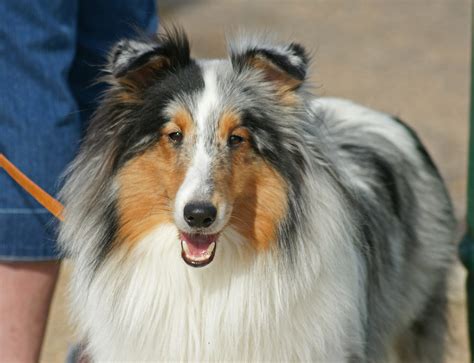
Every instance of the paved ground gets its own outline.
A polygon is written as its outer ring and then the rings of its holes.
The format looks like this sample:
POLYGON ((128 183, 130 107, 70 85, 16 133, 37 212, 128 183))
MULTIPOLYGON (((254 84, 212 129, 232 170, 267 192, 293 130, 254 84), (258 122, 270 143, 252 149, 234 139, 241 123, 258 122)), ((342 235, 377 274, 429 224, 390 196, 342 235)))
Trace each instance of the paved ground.
MULTIPOLYGON (((211 57, 224 56, 224 34, 239 28, 276 31, 285 39, 296 39, 313 51, 313 81, 316 94, 344 97, 396 114, 413 125, 429 148, 447 182, 455 204, 457 216, 461 221, 465 213, 466 168, 470 31, 470 0, 340 0, 246 1, 236 0, 188 1, 168 0, 159 2, 162 21, 181 23, 189 33, 196 56, 211 57)), ((66 312, 64 296, 68 270, 67 265, 62 274, 54 302, 42 362, 63 362, 67 346, 73 339, 66 312)), ((453 275, 450 298, 451 306, 451 329, 452 333, 450 362, 468 362, 464 306, 463 271, 458 265, 453 275)))

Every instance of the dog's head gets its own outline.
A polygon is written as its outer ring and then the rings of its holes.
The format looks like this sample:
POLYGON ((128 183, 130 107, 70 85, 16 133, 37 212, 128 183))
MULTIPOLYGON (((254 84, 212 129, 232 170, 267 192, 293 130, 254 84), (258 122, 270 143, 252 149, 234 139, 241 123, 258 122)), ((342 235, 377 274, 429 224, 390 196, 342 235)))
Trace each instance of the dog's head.
MULTIPOLYGON (((109 59, 107 80, 111 85, 93 121, 75 169, 81 168, 81 164, 96 163, 97 183, 102 186, 93 186, 97 200, 103 198, 103 220, 109 220, 109 231, 103 231, 105 251, 117 244, 133 246, 160 224, 173 223, 179 232, 183 259, 192 266, 202 266, 211 262, 221 233, 228 227, 235 229, 257 250, 265 250, 277 245, 291 213, 290 199, 295 196, 305 168, 298 122, 305 112, 303 84, 307 73, 308 55, 299 44, 276 45, 254 38, 244 38, 230 45, 230 60, 195 60, 191 58, 188 40, 182 31, 172 30, 153 39, 120 41, 112 50, 109 59), (109 197, 100 197, 106 190, 109 197)), ((86 202, 97 203, 84 195, 86 202)))

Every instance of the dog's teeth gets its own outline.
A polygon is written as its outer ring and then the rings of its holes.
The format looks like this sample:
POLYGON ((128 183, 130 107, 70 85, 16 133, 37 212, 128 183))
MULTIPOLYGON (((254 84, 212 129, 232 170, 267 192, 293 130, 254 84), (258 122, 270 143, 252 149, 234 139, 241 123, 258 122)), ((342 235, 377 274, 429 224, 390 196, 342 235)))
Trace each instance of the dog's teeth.
POLYGON ((191 254, 189 247, 186 241, 185 240, 181 240, 182 249, 183 249, 185 255, 187 256, 195 262, 200 262, 208 260, 212 255, 216 246, 216 242, 212 242, 205 251, 200 256, 191 254))
POLYGON ((188 246, 186 242, 186 241, 183 240, 181 241, 182 247, 186 255, 190 255, 189 247, 188 246))
POLYGON ((216 245, 215 241, 214 243, 213 241, 208 248, 207 251, 206 250, 208 256, 210 256, 214 250, 216 245))

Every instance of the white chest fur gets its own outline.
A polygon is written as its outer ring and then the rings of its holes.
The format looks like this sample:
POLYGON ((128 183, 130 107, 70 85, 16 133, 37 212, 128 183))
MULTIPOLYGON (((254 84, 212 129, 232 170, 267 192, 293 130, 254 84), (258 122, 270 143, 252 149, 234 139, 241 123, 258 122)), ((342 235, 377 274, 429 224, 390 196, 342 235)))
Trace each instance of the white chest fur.
POLYGON ((358 299, 359 273, 350 270, 358 266, 347 252, 332 267, 322 261, 315 248, 307 248, 305 265, 289 271, 274 252, 257 253, 249 248, 238 234, 230 231, 222 235, 218 243, 215 259, 208 267, 197 269, 185 265, 180 256, 180 247, 175 226, 160 226, 126 255, 116 255, 100 268, 91 284, 78 278, 81 274, 77 273, 73 285, 74 306, 80 329, 90 344, 90 352, 96 361, 156 361, 160 360, 199 361, 263 361, 342 360, 347 353, 347 341, 353 346, 360 336, 360 315, 358 299), (325 266, 339 273, 334 276, 325 266))

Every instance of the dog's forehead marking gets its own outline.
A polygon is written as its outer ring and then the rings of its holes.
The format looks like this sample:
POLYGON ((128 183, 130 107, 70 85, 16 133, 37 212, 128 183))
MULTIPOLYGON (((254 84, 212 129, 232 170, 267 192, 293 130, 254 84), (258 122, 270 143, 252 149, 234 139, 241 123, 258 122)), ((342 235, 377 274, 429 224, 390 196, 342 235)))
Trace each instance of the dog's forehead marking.
POLYGON ((206 64, 203 70, 204 87, 196 104, 196 111, 195 120, 198 126, 198 128, 201 132, 207 129, 212 123, 213 111, 216 111, 219 103, 219 97, 217 81, 217 75, 216 70, 212 63, 210 64, 206 64))
POLYGON ((216 133, 224 102, 224 91, 219 78, 224 70, 225 62, 221 60, 206 60, 200 62, 204 83, 204 87, 198 95, 195 100, 194 119, 197 126, 197 134, 198 138, 197 143, 202 142, 209 153, 212 153, 216 138, 216 133))
POLYGON ((216 61, 206 61, 201 64, 201 68, 203 73, 204 87, 196 96, 193 109, 193 118, 195 125, 195 140, 192 152, 192 158, 184 180, 178 193, 176 202, 178 210, 182 210, 185 204, 192 200, 202 200, 209 197, 212 189, 211 172, 213 161, 217 153, 215 147, 214 143, 217 118, 218 118, 220 100, 218 88, 217 75, 215 67, 216 61))

